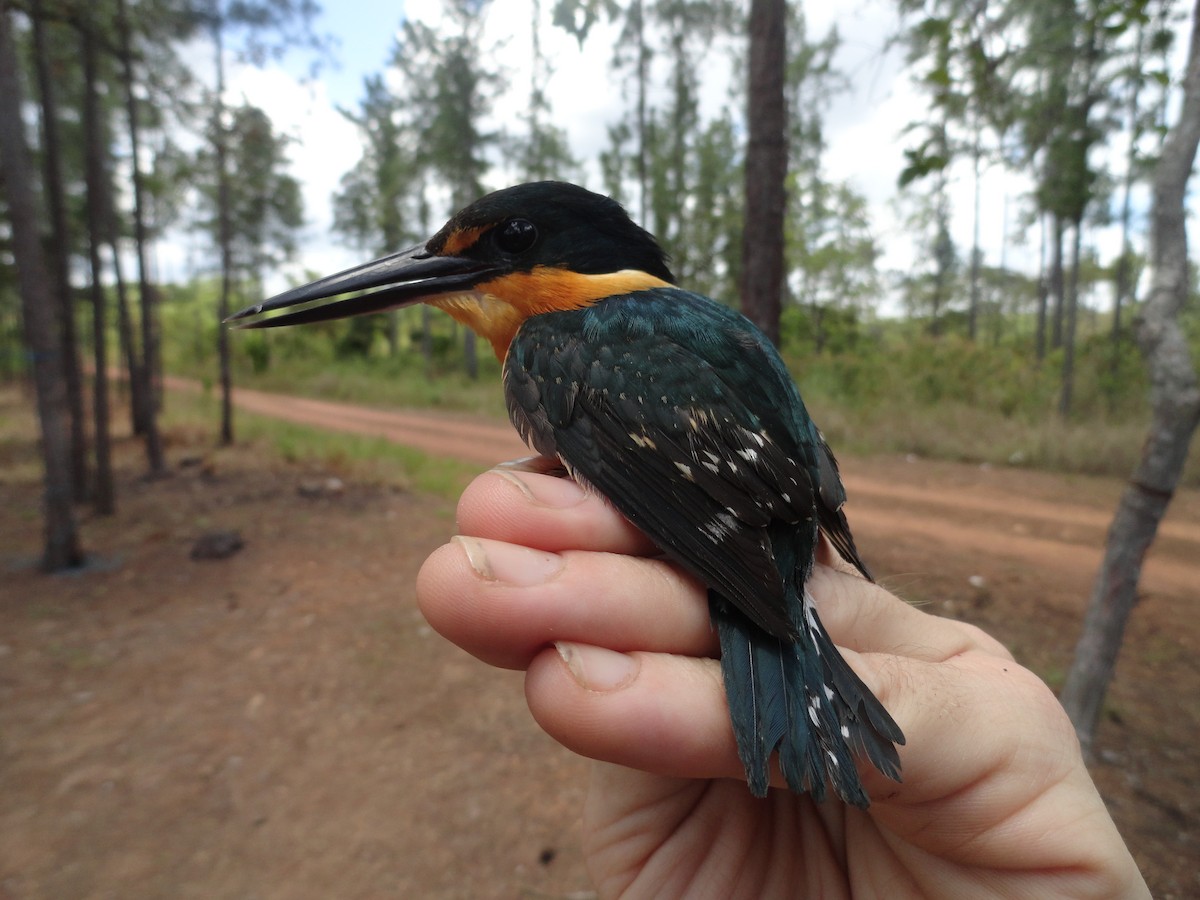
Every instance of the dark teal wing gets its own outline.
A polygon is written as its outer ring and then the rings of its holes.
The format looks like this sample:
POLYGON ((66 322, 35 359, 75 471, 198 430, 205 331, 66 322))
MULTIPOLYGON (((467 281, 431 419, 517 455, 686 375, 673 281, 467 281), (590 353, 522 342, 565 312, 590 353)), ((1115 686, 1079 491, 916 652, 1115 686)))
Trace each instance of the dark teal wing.
POLYGON ((812 563, 820 512, 824 447, 811 424, 786 371, 769 344, 736 313, 709 300, 674 288, 609 298, 587 309, 546 314, 529 319, 516 335, 505 363, 505 385, 510 414, 521 434, 543 454, 559 456, 575 476, 594 487, 665 551, 766 631, 779 637, 794 636, 796 626, 788 608, 789 589, 801 585, 812 563), (780 573, 770 533, 783 524, 794 535, 799 571, 780 573))

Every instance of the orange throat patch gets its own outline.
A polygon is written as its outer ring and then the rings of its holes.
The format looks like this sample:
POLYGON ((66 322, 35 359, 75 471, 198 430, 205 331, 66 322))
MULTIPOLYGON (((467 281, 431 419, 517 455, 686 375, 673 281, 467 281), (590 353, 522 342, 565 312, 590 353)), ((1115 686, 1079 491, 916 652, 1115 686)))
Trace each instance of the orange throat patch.
POLYGON ((479 284, 471 291, 431 297, 427 302, 441 309, 489 341, 498 359, 502 361, 513 338, 523 322, 531 316, 550 312, 584 308, 608 297, 661 287, 670 287, 669 283, 639 270, 626 270, 598 275, 585 275, 562 269, 539 266, 528 272, 513 273, 479 284))

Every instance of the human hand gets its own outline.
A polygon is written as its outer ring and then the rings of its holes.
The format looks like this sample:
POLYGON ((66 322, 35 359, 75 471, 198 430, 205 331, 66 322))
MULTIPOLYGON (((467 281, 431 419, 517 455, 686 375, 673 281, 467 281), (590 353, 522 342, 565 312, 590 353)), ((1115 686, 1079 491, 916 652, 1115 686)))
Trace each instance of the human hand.
POLYGON ((863 812, 833 798, 820 805, 780 788, 761 800, 750 796, 734 743, 703 586, 657 555, 654 546, 607 504, 565 479, 523 472, 494 471, 477 478, 459 501, 460 536, 431 554, 418 577, 418 600, 431 625, 489 665, 526 670, 526 699, 538 724, 563 745, 595 760, 583 820, 584 850, 592 876, 604 897, 946 897, 1149 897, 1149 892, 1087 772, 1071 724, 1051 691, 992 638, 973 626, 923 613, 867 581, 837 569, 827 549, 808 584, 822 621, 848 661, 902 727, 908 742, 900 751, 904 782, 896 785, 865 765, 861 771, 873 805, 863 812))

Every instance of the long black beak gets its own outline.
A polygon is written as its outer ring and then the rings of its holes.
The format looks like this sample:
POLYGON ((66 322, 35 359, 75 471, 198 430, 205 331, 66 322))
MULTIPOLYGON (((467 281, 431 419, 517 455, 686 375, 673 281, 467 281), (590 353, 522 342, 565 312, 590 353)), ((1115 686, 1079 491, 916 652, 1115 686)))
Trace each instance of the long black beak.
POLYGON ((425 244, 420 244, 287 291, 238 312, 228 318, 227 323, 238 323, 238 328, 266 328, 331 320, 389 310, 445 294, 468 291, 477 284, 500 272, 501 268, 495 264, 453 256, 441 256, 428 253, 425 244), (278 316, 246 320, 276 310, 288 308, 319 300, 331 301, 278 316), (341 294, 380 288, 359 296, 337 299, 341 294))

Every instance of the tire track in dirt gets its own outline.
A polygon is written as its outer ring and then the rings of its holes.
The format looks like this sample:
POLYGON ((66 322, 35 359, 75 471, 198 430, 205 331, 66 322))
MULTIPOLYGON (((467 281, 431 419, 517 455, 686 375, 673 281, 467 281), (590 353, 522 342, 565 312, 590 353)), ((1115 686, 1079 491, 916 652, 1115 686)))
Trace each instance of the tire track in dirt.
MULTIPOLYGON (((888 473, 888 479, 848 473, 844 481, 852 501, 848 511, 855 530, 882 540, 897 534, 914 535, 944 547, 947 554, 976 554, 1014 560, 1038 569, 1064 572, 1087 579, 1095 576, 1112 510, 1080 502, 1053 502, 1025 493, 1003 493, 982 485, 956 485, 945 489, 929 484, 917 461, 888 473)), ((387 439, 435 455, 450 456, 485 466, 531 454, 508 424, 433 411, 383 410, 246 389, 234 389, 234 404, 248 411, 301 424, 387 439)), ((1191 596, 1200 591, 1200 522, 1175 514, 1161 524, 1159 538, 1143 568, 1142 589, 1191 596)), ((201 388, 195 381, 167 376, 167 387, 195 392, 201 388)))

